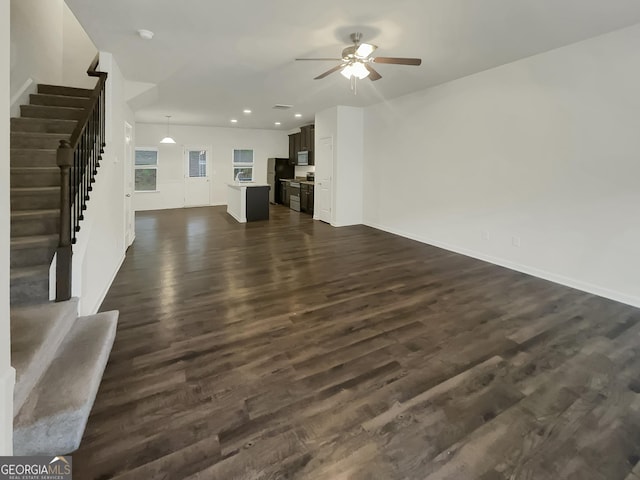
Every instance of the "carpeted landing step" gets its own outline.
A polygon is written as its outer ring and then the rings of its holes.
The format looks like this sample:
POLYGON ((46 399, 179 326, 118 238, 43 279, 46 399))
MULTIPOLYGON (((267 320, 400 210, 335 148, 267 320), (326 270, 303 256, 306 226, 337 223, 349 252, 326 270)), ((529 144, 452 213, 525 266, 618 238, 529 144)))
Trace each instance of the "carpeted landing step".
POLYGON ((75 321, 49 367, 30 394, 14 420, 14 455, 58 455, 71 453, 78 448, 115 338, 118 315, 117 310, 79 318, 75 321))
POLYGON ((14 414, 17 414, 29 394, 40 379, 54 358, 60 346, 76 320, 78 313, 78 300, 74 298, 68 301, 59 303, 49 302, 43 304, 25 307, 11 308, 11 356, 12 364, 16 370, 16 383, 14 393, 14 414))

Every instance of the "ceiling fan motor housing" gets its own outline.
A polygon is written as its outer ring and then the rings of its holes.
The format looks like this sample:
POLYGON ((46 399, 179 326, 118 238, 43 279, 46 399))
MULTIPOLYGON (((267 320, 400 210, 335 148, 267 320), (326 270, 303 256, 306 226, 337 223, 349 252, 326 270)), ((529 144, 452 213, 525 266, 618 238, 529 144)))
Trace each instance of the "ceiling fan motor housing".
POLYGON ((354 46, 350 46, 345 48, 342 52, 342 56, 343 60, 350 60, 354 58, 356 53, 357 47, 355 44, 354 46))

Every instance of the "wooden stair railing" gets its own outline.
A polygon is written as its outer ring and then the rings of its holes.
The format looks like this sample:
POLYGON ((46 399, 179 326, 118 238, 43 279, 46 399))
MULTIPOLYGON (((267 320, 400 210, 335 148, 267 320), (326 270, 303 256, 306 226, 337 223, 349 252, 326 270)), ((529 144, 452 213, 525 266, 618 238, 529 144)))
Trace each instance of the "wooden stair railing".
POLYGON ((59 242, 56 252, 56 302, 70 300, 72 290, 72 245, 76 243, 76 235, 80 228, 80 221, 84 219, 84 213, 86 206, 105 146, 105 86, 107 73, 97 71, 99 56, 98 54, 87 71, 87 75, 99 78, 90 98, 90 103, 84 114, 77 124, 69 140, 61 140, 57 152, 57 164, 60 169, 61 188, 60 193, 60 223, 59 242))

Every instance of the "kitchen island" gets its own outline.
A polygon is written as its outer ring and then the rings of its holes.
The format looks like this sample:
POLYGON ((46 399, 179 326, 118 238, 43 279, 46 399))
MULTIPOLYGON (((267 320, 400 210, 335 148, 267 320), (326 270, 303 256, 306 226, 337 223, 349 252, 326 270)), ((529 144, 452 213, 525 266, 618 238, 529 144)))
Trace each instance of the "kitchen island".
POLYGON ((269 220, 269 185, 250 182, 234 182, 228 183, 227 200, 227 213, 231 215, 234 219, 241 223, 252 221, 265 220, 269 220))

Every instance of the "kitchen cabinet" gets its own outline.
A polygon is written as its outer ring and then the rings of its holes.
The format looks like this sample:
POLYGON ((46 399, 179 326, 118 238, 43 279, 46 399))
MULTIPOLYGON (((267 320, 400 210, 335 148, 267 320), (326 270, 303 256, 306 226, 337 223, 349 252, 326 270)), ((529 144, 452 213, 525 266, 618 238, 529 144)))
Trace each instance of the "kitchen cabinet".
POLYGON ((308 205, 307 203, 308 211, 306 212, 312 215, 314 214, 314 186, 312 183, 309 187, 308 205))
POLYGON ((289 181, 281 181, 280 199, 280 203, 289 208, 290 204, 289 181))
POLYGON ((291 164, 295 165, 297 162, 297 152, 295 149, 295 137, 294 139, 295 134, 290 134, 289 137, 289 160, 291 164))
POLYGON ((302 126, 300 133, 290 134, 289 137, 289 158, 292 164, 297 165, 297 154, 301 151, 309 151, 309 165, 314 165, 314 153, 315 131, 315 126, 313 125, 302 126))
POLYGON ((300 198, 300 211, 306 213, 313 214, 314 200, 314 185, 309 183, 301 183, 300 198))

